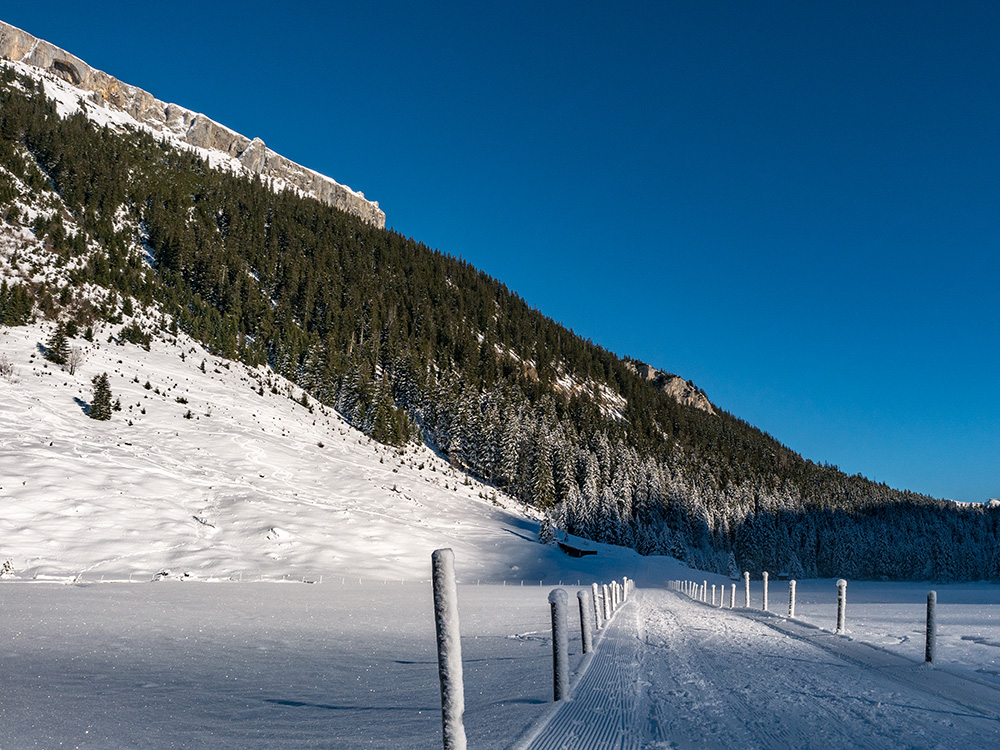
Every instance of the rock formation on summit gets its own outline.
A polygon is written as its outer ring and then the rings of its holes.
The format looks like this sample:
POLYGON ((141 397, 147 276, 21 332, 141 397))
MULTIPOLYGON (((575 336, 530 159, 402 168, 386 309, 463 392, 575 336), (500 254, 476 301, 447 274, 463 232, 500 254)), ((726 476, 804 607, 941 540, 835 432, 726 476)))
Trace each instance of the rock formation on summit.
POLYGON ((75 56, 0 20, 0 58, 23 63, 58 77, 75 87, 90 94, 92 100, 126 113, 138 122, 170 133, 191 146, 217 151, 237 159, 248 173, 257 174, 313 196, 324 203, 352 214, 371 224, 385 227, 385 215, 377 203, 323 175, 301 166, 267 148, 259 138, 250 139, 204 116, 174 104, 164 103, 146 91, 124 83, 101 71, 95 69, 75 56))

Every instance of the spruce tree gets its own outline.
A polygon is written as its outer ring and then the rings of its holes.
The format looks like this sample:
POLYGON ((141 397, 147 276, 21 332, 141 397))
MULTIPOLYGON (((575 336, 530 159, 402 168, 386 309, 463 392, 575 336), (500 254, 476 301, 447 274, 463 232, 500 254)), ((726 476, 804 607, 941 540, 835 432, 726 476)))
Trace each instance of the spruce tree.
POLYGON ((103 420, 110 420, 112 408, 112 395, 107 372, 93 378, 93 395, 88 414, 92 419, 103 420))
POLYGON ((69 360, 70 352, 68 341, 63 324, 59 323, 46 344, 45 358, 54 363, 60 365, 66 364, 69 360))

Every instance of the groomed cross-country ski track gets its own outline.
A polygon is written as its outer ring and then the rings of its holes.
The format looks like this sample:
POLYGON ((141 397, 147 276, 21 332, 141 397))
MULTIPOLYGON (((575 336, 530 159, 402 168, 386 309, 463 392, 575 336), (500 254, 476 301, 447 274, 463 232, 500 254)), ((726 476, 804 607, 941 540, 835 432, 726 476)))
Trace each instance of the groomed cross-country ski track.
POLYGON ((606 629, 591 660, 572 689, 571 698, 555 706, 518 745, 529 750, 555 750, 667 748, 873 748, 984 748, 1000 746, 1000 690, 965 676, 930 667, 880 649, 773 614, 743 610, 717 609, 670 590, 637 590, 606 629))

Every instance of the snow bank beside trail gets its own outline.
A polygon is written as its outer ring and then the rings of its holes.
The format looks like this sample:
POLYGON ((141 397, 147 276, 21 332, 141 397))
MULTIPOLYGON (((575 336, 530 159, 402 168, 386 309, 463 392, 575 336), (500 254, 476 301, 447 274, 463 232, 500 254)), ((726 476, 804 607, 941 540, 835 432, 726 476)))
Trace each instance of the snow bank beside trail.
MULTIPOLYGON (((922 662, 924 657, 927 591, 937 590, 937 668, 956 672, 1000 686, 1000 585, 988 583, 963 583, 959 584, 850 581, 847 588, 847 639, 867 643, 900 655, 916 663, 922 662)), ((806 580, 797 582, 796 619, 831 632, 836 626, 836 586, 833 580, 806 580)), ((779 615, 787 614, 787 583, 772 584, 771 610, 779 615)))

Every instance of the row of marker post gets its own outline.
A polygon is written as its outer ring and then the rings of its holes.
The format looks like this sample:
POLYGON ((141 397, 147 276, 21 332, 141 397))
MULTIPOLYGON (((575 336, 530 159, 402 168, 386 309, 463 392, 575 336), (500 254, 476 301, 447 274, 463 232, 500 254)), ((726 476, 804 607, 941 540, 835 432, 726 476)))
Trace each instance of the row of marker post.
MULTIPOLYGON (((464 726, 464 688, 454 555, 452 549, 438 549, 432 555, 432 579, 438 654, 438 666, 442 700, 443 750, 466 750, 467 742, 464 726)), ((625 577, 621 580, 599 585, 595 583, 589 588, 577 591, 583 653, 588 654, 594 650, 594 634, 606 626, 634 588, 634 582, 625 577)), ((555 702, 569 698, 569 664, 568 647, 569 637, 568 594, 563 588, 556 588, 548 596, 551 613, 553 661, 553 692, 555 702)))
MULTIPOLYGON (((683 594, 697 601, 721 608, 725 607, 727 586, 712 584, 710 589, 706 579, 700 583, 689 580, 673 580, 668 582, 668 588, 683 594), (718 604, 715 602, 718 587, 718 604)), ((936 657, 936 608, 937 596, 935 591, 930 591, 927 596, 925 663, 933 664, 936 657)), ((838 593, 837 622, 835 633, 846 634, 846 597, 847 581, 841 578, 837 581, 838 593)), ((796 580, 789 580, 788 618, 795 618, 796 598, 796 580)), ((762 611, 769 611, 769 574, 765 570, 762 574, 762 611)), ((750 609, 750 574, 746 570, 743 574, 744 608, 750 609)), ((732 583, 730 589, 729 608, 736 608, 736 583, 732 583)))
MULTIPOLYGON (((592 584, 591 589, 581 589, 577 592, 583 653, 587 654, 593 651, 593 633, 605 627, 615 613, 625 602, 634 584, 625 576, 621 582, 613 581, 609 584, 592 584)), ((569 698, 568 615, 568 594, 563 588, 556 588, 548 594, 551 613, 554 687, 553 692, 555 702, 569 698)))

